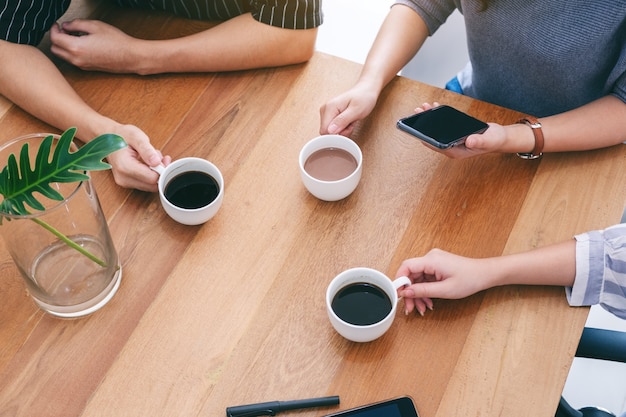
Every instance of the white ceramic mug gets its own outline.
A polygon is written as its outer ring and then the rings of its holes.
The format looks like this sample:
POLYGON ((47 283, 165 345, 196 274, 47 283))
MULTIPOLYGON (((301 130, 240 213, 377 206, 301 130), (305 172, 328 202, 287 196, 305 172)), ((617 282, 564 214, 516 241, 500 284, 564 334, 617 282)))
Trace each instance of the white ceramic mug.
POLYGON ((362 166, 362 153, 359 147, 355 142, 348 138, 340 135, 323 135, 312 139, 304 145, 299 154, 299 163, 302 181, 309 192, 319 199, 327 201, 335 201, 343 199, 352 193, 356 188, 361 178, 362 166), (305 169, 305 163, 310 156, 316 151, 330 148, 338 148, 347 151, 355 158, 357 166, 355 170, 347 176, 338 180, 328 181, 321 180, 310 175, 305 169))
POLYGON ((376 270, 362 267, 347 269, 335 277, 328 286, 326 294, 326 298, 327 312, 331 323, 337 332, 347 339, 356 342, 368 342, 376 339, 383 335, 390 327, 395 317, 398 300, 397 290, 401 287, 411 285, 411 280, 407 277, 401 277, 394 280, 389 279, 386 275, 376 270), (339 317, 332 306, 333 300, 340 291, 349 285, 359 283, 364 283, 377 287, 385 293, 391 303, 391 307, 389 313, 382 319, 372 324, 366 325, 359 325, 350 323, 339 317))
POLYGON ((158 190, 161 203, 164 209, 169 216, 176 221, 182 224, 189 225, 196 225, 204 223, 213 217, 217 212, 222 204, 224 193, 224 182, 223 177, 219 169, 213 164, 205 159, 193 157, 187 157, 176 160, 166 167, 160 166, 151 168, 159 173, 158 190), (217 183, 219 189, 217 197, 207 204, 198 208, 183 208, 176 205, 169 201, 165 195, 165 191, 168 184, 176 177, 186 172, 191 172, 196 171, 205 173, 212 177, 217 183))

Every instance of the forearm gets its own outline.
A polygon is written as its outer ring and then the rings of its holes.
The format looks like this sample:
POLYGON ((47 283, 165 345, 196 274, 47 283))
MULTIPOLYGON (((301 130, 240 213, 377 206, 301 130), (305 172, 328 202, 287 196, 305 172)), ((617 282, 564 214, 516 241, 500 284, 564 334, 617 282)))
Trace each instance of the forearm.
POLYGON ((544 131, 546 137, 545 152, 551 152, 595 149, 611 146, 626 141, 626 104, 614 96, 606 96, 587 105, 571 111, 543 119, 544 131))
POLYGON ((189 36, 173 39, 153 41, 137 41, 131 49, 130 61, 127 65, 131 71, 140 74, 150 74, 174 72, 217 72, 289 65, 307 61, 313 55, 318 28, 297 30, 280 28, 258 22, 248 13, 228 20, 209 29, 189 36))
POLYGON ((378 93, 386 86, 420 49, 429 34, 426 24, 417 13, 404 5, 394 5, 383 23, 369 52, 359 79, 359 83, 366 83, 378 93))
POLYGON ((529 251, 515 254, 480 260, 485 263, 484 268, 486 272, 484 288, 497 286, 517 284, 526 285, 539 285, 572 286, 576 275, 576 241, 573 239, 560 243, 543 247, 529 251))
POLYGON ((104 133, 114 133, 123 137, 130 146, 109 156, 108 160, 113 167, 113 174, 117 183, 123 187, 140 189, 147 191, 156 191, 157 174, 146 165, 155 166, 163 161, 169 163, 169 157, 163 158, 159 152, 154 149, 145 133, 133 125, 122 124, 100 114, 81 99, 51 61, 38 49, 30 46, 18 45, 0 41, 0 93, 27 112, 61 130, 65 130, 73 126, 77 128, 77 139, 87 142, 104 133))
POLYGON ((32 46, 12 44, 4 41, 0 41, 0 93, 27 112, 61 130, 74 126, 78 127, 78 137, 84 140, 92 138, 101 133, 104 125, 113 121, 100 115, 92 109, 79 97, 53 63, 38 49, 32 46))
MULTIPOLYGON (((573 110, 556 115, 538 119, 542 124, 542 128, 545 140, 544 152, 554 152, 577 151, 603 148, 618 144, 626 141, 626 104, 616 97, 612 96, 605 97, 573 110)), ((524 125, 512 125, 506 127, 507 135, 506 148, 502 152, 530 152, 534 146, 534 139, 531 129, 524 125)))

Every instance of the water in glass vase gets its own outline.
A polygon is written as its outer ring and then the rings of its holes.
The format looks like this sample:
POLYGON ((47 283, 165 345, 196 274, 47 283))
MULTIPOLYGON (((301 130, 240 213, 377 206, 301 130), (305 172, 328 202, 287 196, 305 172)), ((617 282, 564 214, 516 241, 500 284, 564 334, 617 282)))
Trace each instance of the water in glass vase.
POLYGON ((27 282, 31 295, 39 306, 50 313, 62 317, 76 317, 85 315, 97 310, 113 296, 119 286, 121 275, 121 271, 115 251, 110 248, 106 249, 92 235, 71 236, 73 241, 105 262, 105 266, 100 265, 69 246, 65 242, 59 241, 47 247, 35 258, 30 271, 21 271, 24 275, 30 278, 27 282), (117 275, 113 280, 106 279, 112 275, 117 275), (113 255, 107 259, 107 254, 113 255))

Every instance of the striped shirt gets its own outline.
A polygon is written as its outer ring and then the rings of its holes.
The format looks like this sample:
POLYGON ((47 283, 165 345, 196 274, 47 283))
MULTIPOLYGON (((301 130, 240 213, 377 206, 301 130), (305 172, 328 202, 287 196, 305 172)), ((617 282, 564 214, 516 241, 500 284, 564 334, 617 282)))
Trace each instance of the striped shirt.
POLYGON ((226 20, 245 13, 250 12, 254 18, 260 22, 273 26, 291 29, 310 29, 321 25, 322 19, 321 0, 114 0, 117 4, 128 7, 146 8, 154 10, 166 11, 182 17, 201 20, 226 20))
MULTIPOLYGON (((321 0, 110 0, 122 6, 142 8, 165 11, 187 18, 203 20, 216 20, 223 21, 242 14, 250 12, 254 18, 260 22, 277 27, 293 29, 308 29, 318 27, 322 22, 321 0)), ((22 44, 38 45, 45 34, 56 21, 66 12, 72 0, 7 0, 0 4, 0 39, 22 44)))
POLYGON ((65 12, 68 8, 71 0, 9 0, 0 5, 0 39, 21 44, 38 45, 45 34, 50 28, 65 12))
POLYGON ((566 289, 568 301, 572 306, 585 306, 598 304, 608 311, 621 318, 626 320, 626 224, 622 223, 603 230, 593 231, 576 236, 576 277, 573 287, 566 289))

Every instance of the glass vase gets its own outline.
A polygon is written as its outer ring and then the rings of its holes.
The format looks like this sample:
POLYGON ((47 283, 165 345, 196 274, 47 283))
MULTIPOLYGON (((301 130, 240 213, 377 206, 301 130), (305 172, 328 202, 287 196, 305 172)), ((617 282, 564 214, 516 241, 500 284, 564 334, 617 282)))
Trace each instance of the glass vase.
MULTIPOLYGON (((70 318, 84 316, 100 309, 113 297, 119 286, 122 274, 118 256, 112 241, 107 223, 91 180, 85 180, 80 182, 54 183, 50 185, 64 197, 63 201, 52 200, 34 193, 45 208, 42 212, 26 206, 31 214, 19 215, 0 212, 0 233, 15 264, 24 279, 29 293, 37 305, 46 312, 59 317, 70 318)), ((32 134, 12 140, 0 147, 0 167, 5 167, 10 153, 19 158, 21 147, 27 142, 33 162, 41 141, 50 134, 32 134)))

